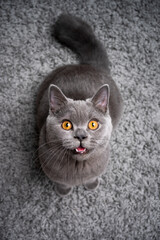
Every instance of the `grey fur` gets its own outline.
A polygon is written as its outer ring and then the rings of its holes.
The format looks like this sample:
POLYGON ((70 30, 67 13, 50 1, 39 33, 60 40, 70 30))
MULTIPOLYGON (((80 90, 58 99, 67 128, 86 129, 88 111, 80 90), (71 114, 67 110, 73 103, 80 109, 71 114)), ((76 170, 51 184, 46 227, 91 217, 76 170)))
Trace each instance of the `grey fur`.
POLYGON ((39 143, 39 158, 43 169, 47 176, 57 184, 56 188, 59 195, 63 196, 69 194, 73 186, 83 184, 85 184, 87 189, 95 189, 98 185, 98 177, 105 172, 107 166, 109 154, 109 142, 112 132, 119 122, 122 112, 122 99, 119 91, 109 72, 108 59, 103 47, 95 37, 90 27, 85 22, 78 18, 68 15, 61 15, 55 25, 54 29, 55 37, 62 43, 69 47, 79 54, 80 58, 80 64, 61 67, 51 73, 44 81, 40 87, 37 100, 37 123, 40 134, 39 143), (73 129, 68 131, 62 129, 61 124, 64 119, 70 120, 73 125, 73 129), (95 131, 88 129, 88 122, 93 119, 98 119, 99 126, 95 131), (75 154, 74 150, 80 146, 82 146, 89 151, 84 154, 75 154), (76 131, 82 131, 86 138, 81 141, 75 137, 76 131))

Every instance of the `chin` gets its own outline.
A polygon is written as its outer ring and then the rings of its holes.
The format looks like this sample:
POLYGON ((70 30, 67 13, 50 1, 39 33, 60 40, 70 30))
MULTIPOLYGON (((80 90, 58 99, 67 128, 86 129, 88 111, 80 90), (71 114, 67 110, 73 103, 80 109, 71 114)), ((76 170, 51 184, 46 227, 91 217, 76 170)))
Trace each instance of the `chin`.
POLYGON ((87 150, 87 152, 83 153, 77 153, 73 152, 72 154, 72 158, 75 160, 80 162, 88 160, 91 156, 93 152, 93 150, 87 150))

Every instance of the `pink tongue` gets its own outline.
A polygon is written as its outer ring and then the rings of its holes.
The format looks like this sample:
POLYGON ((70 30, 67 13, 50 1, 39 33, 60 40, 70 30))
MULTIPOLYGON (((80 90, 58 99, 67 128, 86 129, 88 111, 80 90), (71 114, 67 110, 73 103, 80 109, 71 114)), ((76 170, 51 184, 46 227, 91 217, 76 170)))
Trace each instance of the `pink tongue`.
POLYGON ((86 148, 79 147, 76 149, 80 152, 84 151, 85 149, 86 148))

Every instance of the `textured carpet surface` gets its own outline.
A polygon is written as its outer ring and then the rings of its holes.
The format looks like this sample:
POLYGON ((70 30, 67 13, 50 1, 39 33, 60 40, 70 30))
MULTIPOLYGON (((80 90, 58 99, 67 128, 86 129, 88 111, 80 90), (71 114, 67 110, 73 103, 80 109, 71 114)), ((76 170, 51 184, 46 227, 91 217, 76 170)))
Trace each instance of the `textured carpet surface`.
POLYGON ((155 0, 111 1, 77 0, 33 0, 29 1, 21 0, 0 0, 0 105, 1 113, 0 118, 1 128, 0 193, 0 240, 7 240, 47 240, 51 239, 70 240, 156 240, 160 239, 160 201, 159 197, 160 175, 160 61, 159 53, 160 47, 160 2, 155 0), (107 173, 102 176, 100 187, 94 192, 87 192, 82 185, 74 189, 72 195, 62 199, 55 194, 54 185, 39 169, 35 163, 37 156, 37 135, 35 129, 35 99, 38 86, 49 72, 58 66, 68 63, 75 63, 76 57, 71 51, 57 43, 51 36, 51 27, 61 12, 69 12, 84 19, 91 24, 97 36, 106 47, 111 63, 112 76, 120 88, 123 96, 125 106, 122 120, 111 141, 112 151, 107 173))

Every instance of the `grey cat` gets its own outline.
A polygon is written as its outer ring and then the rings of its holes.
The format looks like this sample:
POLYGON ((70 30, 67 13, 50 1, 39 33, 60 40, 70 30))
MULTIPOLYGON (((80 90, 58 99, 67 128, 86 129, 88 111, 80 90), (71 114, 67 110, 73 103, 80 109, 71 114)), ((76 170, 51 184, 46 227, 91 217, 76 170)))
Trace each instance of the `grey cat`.
POLYGON ((122 113, 123 104, 120 92, 110 75, 109 64, 108 58, 104 48, 96 38, 90 26, 79 18, 70 15, 62 14, 58 19, 54 27, 54 35, 57 40, 71 49, 79 55, 80 63, 76 65, 67 65, 54 70, 44 81, 39 88, 37 100, 37 123, 39 131, 39 158, 42 168, 45 173, 56 185, 56 191, 61 197, 69 194, 74 186, 83 184, 87 189, 92 190, 96 188, 99 184, 99 176, 103 174, 106 170, 109 156, 109 142, 112 133, 119 121, 122 113))

